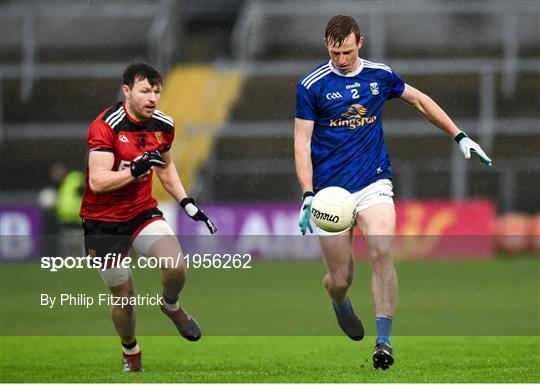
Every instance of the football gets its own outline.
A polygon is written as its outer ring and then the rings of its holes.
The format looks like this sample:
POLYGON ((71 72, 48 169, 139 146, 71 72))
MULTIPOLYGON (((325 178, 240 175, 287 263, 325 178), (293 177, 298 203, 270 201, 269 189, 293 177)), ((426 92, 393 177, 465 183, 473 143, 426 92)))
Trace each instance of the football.
POLYGON ((311 210, 312 216, 316 225, 321 229, 330 232, 342 232, 352 227, 354 222, 356 214, 356 204, 354 198, 351 193, 340 187, 332 186, 320 190, 313 198, 311 210))

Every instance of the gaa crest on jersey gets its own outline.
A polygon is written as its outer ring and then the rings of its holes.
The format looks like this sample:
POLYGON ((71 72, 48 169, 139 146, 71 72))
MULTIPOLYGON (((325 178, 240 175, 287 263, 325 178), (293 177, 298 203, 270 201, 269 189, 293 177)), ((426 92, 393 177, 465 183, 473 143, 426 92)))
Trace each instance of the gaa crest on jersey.
POLYGON ((379 89, 378 82, 371 82, 370 85, 370 90, 373 96, 380 94, 379 93, 379 89))
POLYGON ((154 133, 156 134, 155 135, 159 145, 160 143, 161 145, 162 139, 162 132, 158 131, 154 133))

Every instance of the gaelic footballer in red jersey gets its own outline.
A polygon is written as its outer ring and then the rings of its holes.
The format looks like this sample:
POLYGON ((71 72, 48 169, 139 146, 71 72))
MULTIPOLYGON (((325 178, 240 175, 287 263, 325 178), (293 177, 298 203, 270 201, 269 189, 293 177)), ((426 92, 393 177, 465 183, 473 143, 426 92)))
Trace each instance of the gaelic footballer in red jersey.
MULTIPOLYGON (((157 202, 151 195, 153 172, 167 191, 193 220, 204 222, 212 235, 217 231, 215 225, 196 205, 194 200, 187 196, 174 164, 171 160, 170 150, 174 137, 174 120, 156 108, 160 97, 162 78, 157 70, 145 63, 135 63, 128 66, 124 71, 122 89, 124 101, 106 109, 90 125, 87 137, 89 151, 86 189, 81 208, 86 254, 102 259, 107 255, 126 255, 130 247, 145 256, 167 260, 174 259, 177 264, 161 269, 163 290, 161 309, 173 322, 181 335, 192 342, 198 340, 201 334, 197 322, 179 306, 178 298, 185 281, 186 270, 180 245, 174 233, 157 208, 157 202)), ((112 306, 111 317, 122 342, 124 371, 142 371, 141 353, 135 335, 134 306, 112 306)), ((99 272, 114 297, 134 297, 134 286, 130 269, 121 267, 117 264, 99 272)))

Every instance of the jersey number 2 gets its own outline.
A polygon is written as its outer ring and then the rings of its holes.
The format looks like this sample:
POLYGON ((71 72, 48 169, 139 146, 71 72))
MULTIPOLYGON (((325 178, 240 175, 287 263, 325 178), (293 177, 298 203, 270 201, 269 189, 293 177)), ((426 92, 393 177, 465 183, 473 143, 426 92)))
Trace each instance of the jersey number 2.
POLYGON ((352 95, 352 99, 357 99, 359 98, 358 91, 357 89, 352 89, 351 91, 352 95))

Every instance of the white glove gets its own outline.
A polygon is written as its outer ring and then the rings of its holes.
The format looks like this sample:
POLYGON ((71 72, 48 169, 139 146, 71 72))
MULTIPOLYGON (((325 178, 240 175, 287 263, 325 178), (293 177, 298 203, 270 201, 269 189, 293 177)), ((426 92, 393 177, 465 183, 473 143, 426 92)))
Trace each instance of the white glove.
POLYGON ((492 166, 492 161, 481 148, 477 143, 472 140, 462 131, 457 134, 454 138, 458 144, 461 151, 466 159, 470 159, 471 155, 471 152, 479 157, 483 164, 487 166, 492 166))
POLYGON ((313 234, 313 229, 310 221, 311 213, 311 207, 314 195, 313 191, 306 191, 303 195, 302 207, 300 212, 299 221, 299 225, 302 235, 305 235, 308 229, 313 234))

